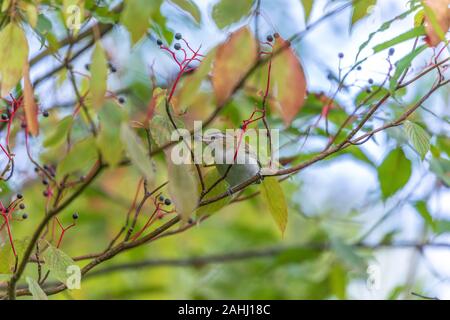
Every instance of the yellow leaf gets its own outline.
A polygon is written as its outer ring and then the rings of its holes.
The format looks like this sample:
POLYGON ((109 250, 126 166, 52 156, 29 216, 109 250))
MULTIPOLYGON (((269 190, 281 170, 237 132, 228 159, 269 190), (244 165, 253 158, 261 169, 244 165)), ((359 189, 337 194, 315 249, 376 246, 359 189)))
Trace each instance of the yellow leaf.
POLYGON ((213 68, 213 75, 212 82, 218 105, 224 104, 230 97, 245 75, 255 63, 258 57, 257 44, 255 39, 249 29, 245 27, 231 34, 227 41, 218 47, 213 68))
POLYGON ((283 235, 285 231, 287 223, 288 218, 288 214, 287 205, 284 193, 276 177, 266 177, 263 181, 261 185, 261 193, 262 197, 266 204, 273 218, 283 235))
POLYGON ((24 31, 15 23, 9 23, 0 33, 0 56, 1 96, 6 96, 16 85, 21 79, 23 71, 23 66, 27 63, 28 55, 28 43, 24 31))
POLYGON ((168 173, 169 183, 168 188, 177 212, 181 217, 182 221, 186 222, 197 207, 199 198, 199 195, 195 167, 191 164, 174 164, 170 158, 172 147, 166 154, 168 169, 168 173))
POLYGON ((103 104, 107 88, 107 75, 108 71, 107 66, 107 59, 104 51, 101 45, 98 42, 94 49, 92 56, 92 61, 90 69, 91 73, 90 91, 92 99, 92 104, 95 109, 99 109, 103 104))
POLYGON ((23 68, 24 86, 23 90, 24 100, 24 105, 25 113, 27 128, 28 132, 32 134, 33 136, 37 136, 39 132, 38 113, 38 108, 35 100, 33 87, 30 79, 29 70, 29 66, 28 61, 23 68))

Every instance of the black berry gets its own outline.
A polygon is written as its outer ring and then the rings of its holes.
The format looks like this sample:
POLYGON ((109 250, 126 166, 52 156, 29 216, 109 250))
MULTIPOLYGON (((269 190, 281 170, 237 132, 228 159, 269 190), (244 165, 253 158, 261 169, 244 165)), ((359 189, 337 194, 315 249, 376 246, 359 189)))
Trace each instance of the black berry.
POLYGON ((49 195, 48 191, 43 191, 43 195, 44 197, 48 197, 49 195))
POLYGON ((268 42, 272 42, 273 40, 273 36, 272 35, 268 35, 266 39, 267 39, 268 42))
POLYGON ((42 115, 45 117, 48 117, 49 116, 49 112, 48 111, 44 111, 42 115))
POLYGON ((180 50, 181 49, 181 45, 178 43, 177 42, 174 46, 175 50, 180 50))
POLYGON ((45 179, 43 179, 42 182, 43 185, 48 185, 48 181, 45 179))
POLYGON ((180 33, 176 33, 175 36, 176 41, 177 40, 181 40, 182 38, 182 34, 180 33))
POLYGON ((76 220, 80 217, 79 216, 78 213, 74 213, 72 216, 73 219, 76 220))
POLYGON ((90 68, 90 64, 85 64, 85 66, 84 66, 86 70, 88 70, 89 72, 90 68))
POLYGON ((122 104, 125 102, 125 98, 123 97, 119 97, 118 100, 119 103, 122 104))
POLYGON ((394 48, 390 48, 388 53, 391 57, 395 52, 395 49, 394 48))
POLYGON ((344 55, 342 52, 338 54, 338 56, 341 60, 344 56, 344 55))
POLYGON ((368 88, 367 90, 366 88, 366 93, 370 94, 372 92, 370 88, 368 88))
POLYGON ((22 199, 23 197, 23 195, 19 193, 18 192, 17 197, 18 199, 22 199))
POLYGON ((157 39, 156 43, 157 41, 157 45, 162 46, 163 44, 162 40, 158 39, 157 39))
POLYGON ((109 62, 108 65, 109 68, 112 73, 115 73, 117 70, 113 64, 109 62))
POLYGON ((363 67, 359 66, 356 68, 358 71, 362 70, 362 68, 363 67))
POLYGON ((4 113, 1 115, 1 119, 4 120, 8 120, 9 117, 8 116, 6 113, 4 113))
POLYGON ((160 195, 158 199, 161 203, 162 202, 165 200, 164 196, 160 195))
POLYGON ((19 206, 19 207, 21 210, 25 209, 25 206, 22 202, 19 206))
POLYGON ((368 83, 371 84, 375 83, 374 82, 374 80, 370 78, 369 80, 368 78, 368 83))
POLYGON ((167 198, 164 200, 164 204, 168 206, 171 205, 172 202, 171 201, 169 198, 167 198))
POLYGON ((23 218, 24 220, 28 218, 28 214, 24 213, 22 216, 22 220, 23 218))
POLYGON ((24 129, 27 127, 26 123, 24 122, 21 123, 21 128, 24 129))

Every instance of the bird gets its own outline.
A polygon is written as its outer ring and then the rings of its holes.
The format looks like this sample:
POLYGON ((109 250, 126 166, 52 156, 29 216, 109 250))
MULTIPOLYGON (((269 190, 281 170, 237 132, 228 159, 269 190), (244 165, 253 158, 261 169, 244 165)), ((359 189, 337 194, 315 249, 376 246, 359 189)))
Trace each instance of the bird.
POLYGON ((210 152, 210 156, 207 162, 213 162, 219 173, 229 185, 228 193, 232 195, 232 189, 241 184, 256 176, 259 176, 258 183, 262 178, 261 173, 261 165, 258 159, 257 153, 252 150, 251 146, 245 142, 239 133, 240 132, 233 134, 216 131, 202 135, 202 140, 208 147, 210 152))

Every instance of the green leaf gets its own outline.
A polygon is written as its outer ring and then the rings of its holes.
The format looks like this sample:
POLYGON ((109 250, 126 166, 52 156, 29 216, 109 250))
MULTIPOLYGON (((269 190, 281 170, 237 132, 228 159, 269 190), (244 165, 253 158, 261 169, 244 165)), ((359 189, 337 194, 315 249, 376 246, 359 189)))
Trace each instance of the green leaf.
POLYGON ((27 63, 28 55, 28 43, 24 32, 18 24, 14 23, 10 23, 0 31, 0 58, 1 96, 7 96, 11 90, 15 87, 22 77, 23 67, 27 63))
POLYGON ((413 60, 422 52, 426 49, 427 49, 427 45, 423 45, 421 46, 420 46, 410 53, 395 63, 396 68, 395 71, 394 75, 391 77, 390 82, 390 91, 394 93, 398 81, 404 71, 409 68, 413 60))
MULTIPOLYGON (((196 212, 197 216, 210 215, 216 212, 225 206, 231 201, 231 197, 225 197, 225 198, 202 207, 198 208, 196 212)), ((204 180, 205 186, 207 190, 214 184, 222 178, 222 176, 215 167, 210 170, 203 176, 204 180)), ((225 181, 227 180, 223 180, 215 186, 205 197, 205 200, 212 198, 221 194, 225 193, 228 189, 230 185, 225 181)))
POLYGON ((442 219, 443 220, 437 220, 435 221, 436 227, 436 231, 434 231, 438 234, 446 233, 450 232, 450 220, 446 220, 442 219))
POLYGON ((411 8, 407 11, 397 16, 392 19, 385 22, 375 31, 369 34, 369 36, 367 40, 361 44, 358 50, 355 61, 358 61, 358 58, 361 52, 370 42, 375 35, 381 32, 388 30, 393 22, 404 19, 405 18, 410 14, 415 11, 418 7, 419 6, 414 6, 416 7, 411 8))
POLYGON ((100 43, 97 43, 95 47, 92 55, 92 59, 90 69, 91 75, 90 88, 90 92, 92 99, 92 104, 94 108, 98 110, 102 107, 107 88, 107 76, 108 72, 106 55, 103 48, 100 43))
POLYGON ((442 158, 432 158, 430 162, 430 169, 445 185, 450 186, 450 160, 442 158))
POLYGON ((184 112, 195 100, 198 95, 198 92, 203 82, 207 77, 211 70, 212 63, 214 59, 216 54, 216 50, 214 49, 209 52, 206 57, 202 59, 202 61, 193 74, 186 77, 181 88, 180 89, 178 95, 178 101, 180 112, 184 112))
POLYGON ((65 284, 70 276, 70 273, 68 273, 68 268, 72 266, 77 266, 73 259, 65 253, 59 249, 50 244, 49 243, 47 249, 44 251, 43 258, 45 262, 45 266, 49 269, 51 273, 56 279, 65 284))
POLYGON ((201 20, 201 13, 199 9, 195 3, 191 0, 169 0, 183 10, 187 12, 193 17, 196 22, 196 23, 200 24, 201 20))
POLYGON ((73 173, 84 170, 90 167, 97 158, 98 157, 95 139, 91 137, 76 143, 69 152, 66 156, 60 163, 57 168, 57 177, 61 178, 68 174, 73 173))
POLYGON ((48 297, 42 289, 37 282, 37 281, 30 277, 26 277, 26 281, 28 285, 28 288, 31 294, 32 294, 33 300, 48 300, 48 297))
POLYGON ((73 116, 69 115, 71 116, 67 116, 59 121, 45 140, 44 139, 43 146, 46 148, 53 147, 57 147, 59 146, 67 140, 67 135, 72 125, 73 121, 73 116))
POLYGON ((370 13, 369 9, 376 4, 376 0, 364 0, 362 1, 353 1, 353 8, 351 24, 352 26, 357 22, 363 18, 370 13))
POLYGON ((337 298, 341 300, 345 300, 347 298, 346 291, 348 279, 348 275, 347 272, 341 264, 337 264, 331 269, 330 274, 330 284, 332 291, 337 298))
POLYGON ((350 267, 355 268, 359 272, 365 272, 367 265, 365 260, 355 252, 354 247, 350 246, 343 242, 340 238, 336 237, 331 237, 331 244, 332 248, 341 261, 350 267))
POLYGON ((407 120, 404 124, 404 129, 410 141, 415 149, 420 155, 423 161, 423 159, 430 149, 430 141, 431 137, 421 126, 415 123, 407 120))
POLYGON ((405 154, 401 148, 397 148, 390 153, 385 159, 382 164, 378 168, 378 177, 381 187, 382 195, 383 199, 387 199, 389 197, 393 195, 399 190, 406 185, 411 175, 412 166, 410 160, 406 158, 405 154))
POLYGON ((378 45, 373 48, 375 54, 381 51, 408 40, 421 36, 425 34, 425 30, 423 26, 418 26, 392 39, 382 43, 378 45))
POLYGON ((417 211, 421 216, 429 227, 435 232, 437 231, 437 226, 431 215, 428 210, 426 202, 422 201, 418 201, 414 206, 415 207, 417 211))
POLYGON ((261 193, 263 200, 266 204, 273 218, 281 232, 283 236, 287 225, 288 217, 287 202, 283 190, 280 185, 276 177, 265 177, 261 184, 261 193))
POLYGON ((149 155, 148 150, 144 147, 143 143, 139 137, 135 133, 125 122, 121 126, 121 138, 130 159, 132 163, 149 182, 153 179, 153 167, 149 155))
POLYGON ((314 1, 312 0, 301 0, 303 6, 305 17, 305 21, 306 23, 309 19, 310 14, 312 10, 314 1))
POLYGON ((181 217, 183 222, 187 222, 191 215, 197 207, 199 198, 197 175, 194 165, 188 164, 180 164, 178 165, 174 163, 171 158, 171 147, 166 154, 166 159, 168 167, 168 174, 169 182, 168 189, 174 203, 176 211, 181 217))
POLYGON ((124 146, 120 138, 120 131, 116 129, 120 127, 125 117, 124 112, 119 105, 112 103, 106 103, 102 109, 100 110, 99 117, 101 128, 100 132, 97 138, 97 144, 105 161, 111 166, 114 167, 120 163, 122 159, 124 150, 124 146))
POLYGON ((237 22, 243 18, 244 16, 248 15, 252 7, 253 1, 251 0, 238 0, 240 1, 232 0, 221 0, 215 4, 212 10, 212 16, 218 27, 222 29, 233 23, 237 22))
POLYGON ((150 23, 150 18, 152 14, 153 10, 159 10, 161 0, 133 0, 131 1, 125 1, 125 6, 121 18, 121 22, 128 30, 130 32, 132 44, 134 44, 140 40, 146 33, 150 23))

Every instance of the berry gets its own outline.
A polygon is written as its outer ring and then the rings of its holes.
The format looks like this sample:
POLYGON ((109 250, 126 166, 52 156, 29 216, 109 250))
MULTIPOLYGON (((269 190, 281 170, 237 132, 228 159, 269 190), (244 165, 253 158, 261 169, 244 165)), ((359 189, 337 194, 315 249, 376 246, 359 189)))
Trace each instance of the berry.
POLYGON ((26 123, 24 122, 21 123, 21 128, 24 129, 27 127, 26 123))
POLYGON ((43 179, 42 182, 43 185, 48 185, 48 181, 45 179, 43 179))
POLYGON ((168 206, 171 205, 172 202, 171 201, 169 198, 167 198, 164 200, 164 204, 168 206))
POLYGON ((108 65, 109 68, 112 73, 118 72, 117 71, 117 70, 113 64, 109 62, 108 65))
POLYGON ((395 49, 394 48, 390 48, 388 54, 390 55, 388 56, 392 56, 395 52, 395 49))
POLYGON ((165 200, 164 196, 160 195, 158 199, 161 203, 162 202, 165 200))
POLYGON ((125 102, 125 98, 123 97, 119 97, 118 100, 119 103, 122 104, 125 102))
POLYGON ((330 72, 327 76, 328 81, 329 80, 332 80, 333 78, 333 76, 330 72))
POLYGON ((158 46, 162 46, 163 44, 162 40, 161 39, 157 39, 157 41, 156 41, 158 46))
POLYGON ((362 68, 361 66, 357 66, 357 68, 355 68, 359 71, 363 69, 362 68))
POLYGON ((23 197, 23 195, 19 193, 18 192, 17 197, 18 199, 22 199, 23 197))
POLYGON ((188 224, 193 224, 195 222, 193 218, 189 218, 188 220, 188 224))
POLYGON ((369 80, 368 78, 368 83, 371 84, 375 83, 374 82, 374 80, 370 78, 369 80))
POLYGON ((6 119, 7 121, 9 117, 8 116, 6 113, 4 113, 1 115, 1 119, 6 121, 6 119))
POLYGON ((268 42, 272 42, 274 40, 272 35, 268 35, 266 39, 267 39, 268 42))
POLYGON ((175 36, 176 41, 177 40, 181 40, 182 38, 182 34, 180 33, 176 33, 175 36))
POLYGON ((176 43, 174 46, 175 50, 180 50, 181 48, 181 47, 180 43, 176 43))
POLYGON ((48 117, 49 116, 49 112, 47 111, 45 111, 41 114, 45 117, 48 117))
POLYGON ((25 206, 22 202, 19 206, 19 207, 21 210, 25 209, 25 206))
POLYGON ((44 197, 48 197, 49 196, 49 192, 47 191, 43 191, 43 195, 44 197))
POLYGON ((22 220, 23 218, 24 220, 28 218, 28 214, 24 213, 22 216, 22 220))
POLYGON ((72 216, 73 219, 76 220, 80 217, 79 216, 78 213, 74 213, 72 216))
POLYGON ((39 168, 35 167, 34 170, 36 173, 39 172, 39 168))
POLYGON ((344 56, 344 55, 341 51, 338 55, 338 56, 341 60, 344 56))
POLYGON ((88 70, 89 72, 90 68, 90 64, 85 64, 85 66, 84 66, 86 70, 88 70))
POLYGON ((370 94, 372 92, 370 88, 367 88, 366 91, 366 93, 370 94))

